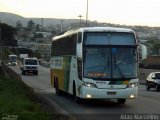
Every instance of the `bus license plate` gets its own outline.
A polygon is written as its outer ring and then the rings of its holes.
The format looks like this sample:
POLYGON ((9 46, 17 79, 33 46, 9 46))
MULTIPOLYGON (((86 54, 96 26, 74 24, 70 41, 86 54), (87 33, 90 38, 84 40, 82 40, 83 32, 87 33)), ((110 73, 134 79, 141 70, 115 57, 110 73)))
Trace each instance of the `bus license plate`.
POLYGON ((108 95, 116 95, 116 92, 107 92, 108 95))

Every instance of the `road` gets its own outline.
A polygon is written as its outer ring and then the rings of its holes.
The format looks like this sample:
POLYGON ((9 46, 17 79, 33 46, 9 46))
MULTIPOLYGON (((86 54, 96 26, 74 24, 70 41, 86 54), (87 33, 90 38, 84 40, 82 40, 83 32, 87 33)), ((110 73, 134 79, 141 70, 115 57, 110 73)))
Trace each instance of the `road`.
MULTIPOLYGON (((50 75, 49 68, 47 68, 40 66, 39 74, 38 76, 32 75, 25 75, 21 76, 24 82, 34 89, 36 91, 43 92, 43 94, 50 98, 66 111, 72 115, 76 118, 85 120, 89 119, 96 120, 106 120, 106 119, 110 120, 115 118, 116 119, 126 119, 128 120, 130 118, 124 118, 127 117, 134 118, 139 119, 136 117, 148 117, 148 120, 150 120, 151 115, 149 114, 159 114, 160 112, 160 92, 157 92, 154 88, 149 91, 147 91, 144 85, 139 85, 139 89, 138 98, 133 100, 127 100, 126 104, 122 105, 118 104, 116 100, 95 100, 85 101, 84 103, 80 104, 75 103, 73 99, 68 95, 58 96, 56 95, 54 90, 50 85, 50 75), (133 116, 137 114, 141 116, 133 116)), ((19 74, 21 74, 19 67, 12 66, 14 67, 10 67, 17 72, 19 74)), ((160 119, 160 114, 159 116, 155 115, 155 120, 156 120, 160 119)))
POLYGON ((32 74, 22 75, 21 74, 20 66, 10 66, 10 68, 11 68, 19 74, 20 74, 22 79, 25 83, 26 84, 32 88, 35 90, 33 91, 40 92, 52 92, 53 94, 54 90, 51 86, 50 83, 50 76, 49 72, 50 74, 50 69, 45 67, 39 66, 39 72, 37 76, 32 74))

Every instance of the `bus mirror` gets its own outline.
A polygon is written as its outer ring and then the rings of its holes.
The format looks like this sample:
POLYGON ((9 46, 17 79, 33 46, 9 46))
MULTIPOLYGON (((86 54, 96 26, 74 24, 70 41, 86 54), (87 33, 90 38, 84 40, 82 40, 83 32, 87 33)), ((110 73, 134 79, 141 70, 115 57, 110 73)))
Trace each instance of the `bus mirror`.
POLYGON ((140 43, 139 52, 139 59, 141 60, 145 60, 147 57, 147 47, 145 45, 141 44, 140 43))
POLYGON ((78 59, 82 59, 82 43, 78 43, 80 44, 77 44, 77 57, 78 59))

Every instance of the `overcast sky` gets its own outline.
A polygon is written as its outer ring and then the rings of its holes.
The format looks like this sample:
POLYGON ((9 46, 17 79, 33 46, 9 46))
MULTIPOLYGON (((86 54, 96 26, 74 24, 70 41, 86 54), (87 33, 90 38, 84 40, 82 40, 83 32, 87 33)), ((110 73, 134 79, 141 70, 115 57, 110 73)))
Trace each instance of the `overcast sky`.
MULTIPOLYGON (((117 24, 134 25, 139 25, 156 26, 160 26, 160 0, 88 0, 88 19, 93 21, 95 20, 99 22, 104 22, 117 24)), ((24 17, 31 17, 48 18, 52 18, 79 19, 78 16, 81 15, 83 16, 82 19, 86 19, 86 12, 87 0, 0 0, 0 12, 9 12, 14 13, 20 15, 24 17)))

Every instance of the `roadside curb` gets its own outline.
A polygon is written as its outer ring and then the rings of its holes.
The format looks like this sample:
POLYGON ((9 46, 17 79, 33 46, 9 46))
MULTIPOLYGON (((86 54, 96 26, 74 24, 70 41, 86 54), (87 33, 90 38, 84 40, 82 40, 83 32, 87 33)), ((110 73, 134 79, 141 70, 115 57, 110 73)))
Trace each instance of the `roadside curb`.
POLYGON ((40 101, 43 105, 43 107, 46 107, 47 105, 47 110, 49 110, 54 117, 55 115, 58 119, 59 120, 60 119, 65 120, 63 119, 68 120, 77 120, 74 118, 67 112, 63 109, 57 104, 52 100, 50 98, 46 97, 47 96, 43 94, 38 92, 34 92, 33 95, 35 95, 38 100, 40 100, 40 101))

